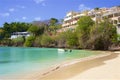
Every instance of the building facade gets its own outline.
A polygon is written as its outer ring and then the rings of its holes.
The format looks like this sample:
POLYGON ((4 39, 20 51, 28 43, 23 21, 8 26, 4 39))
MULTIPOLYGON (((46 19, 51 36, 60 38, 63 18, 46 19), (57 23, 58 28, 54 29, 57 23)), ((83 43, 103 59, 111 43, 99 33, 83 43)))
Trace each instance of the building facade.
POLYGON ((63 21, 62 28, 63 29, 59 30, 59 32, 68 31, 66 30, 71 30, 75 29, 76 25, 77 25, 77 21, 78 21, 80 17, 84 16, 86 15, 78 12, 70 11, 70 13, 69 11, 63 21))
POLYGON ((120 7, 115 6, 117 7, 105 8, 98 8, 87 11, 81 12, 76 12, 72 11, 67 13, 66 16, 63 21, 62 27, 63 28, 57 31, 59 32, 63 32, 64 31, 71 30, 75 29, 75 28, 77 25, 77 23, 80 17, 85 16, 90 16, 92 20, 96 22, 96 21, 99 22, 104 20, 104 18, 106 18, 110 19, 111 23, 114 23, 112 24, 118 26, 116 25, 120 24, 120 7))
POLYGON ((25 37, 25 38, 31 35, 30 34, 29 32, 14 32, 13 34, 12 32, 11 39, 14 39, 20 37, 25 37))

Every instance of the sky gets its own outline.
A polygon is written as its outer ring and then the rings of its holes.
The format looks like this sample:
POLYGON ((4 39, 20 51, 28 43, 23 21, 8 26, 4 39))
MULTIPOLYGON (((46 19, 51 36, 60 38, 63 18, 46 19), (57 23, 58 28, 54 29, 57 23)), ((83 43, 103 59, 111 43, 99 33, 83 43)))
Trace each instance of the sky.
POLYGON ((79 12, 86 9, 92 9, 98 7, 109 7, 116 6, 120 5, 120 0, 0 0, 0 26, 2 27, 5 22, 9 22, 7 23, 14 22, 30 22, 34 21, 47 20, 51 18, 63 19, 65 16, 67 12, 72 11, 79 11, 79 12))

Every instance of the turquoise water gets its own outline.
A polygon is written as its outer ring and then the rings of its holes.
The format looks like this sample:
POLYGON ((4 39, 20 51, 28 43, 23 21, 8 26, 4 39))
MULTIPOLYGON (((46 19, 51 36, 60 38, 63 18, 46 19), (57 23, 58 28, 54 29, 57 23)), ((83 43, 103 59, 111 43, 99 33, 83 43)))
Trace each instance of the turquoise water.
POLYGON ((95 55, 96 53, 90 51, 80 50, 72 50, 72 52, 66 51, 68 52, 59 52, 58 49, 54 48, 24 48, 8 47, 0 47, 0 75, 4 75, 8 74, 6 75, 13 74, 20 74, 29 72, 34 71, 42 70, 59 63, 63 62, 67 60, 77 59, 78 58, 84 57, 92 55, 95 55))

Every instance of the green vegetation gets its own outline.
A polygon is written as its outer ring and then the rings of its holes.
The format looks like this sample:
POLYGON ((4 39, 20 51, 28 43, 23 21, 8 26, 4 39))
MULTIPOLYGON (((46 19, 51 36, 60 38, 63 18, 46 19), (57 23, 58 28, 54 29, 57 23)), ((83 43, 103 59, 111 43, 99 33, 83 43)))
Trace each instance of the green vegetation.
POLYGON ((94 10, 99 10, 99 7, 95 7, 97 8, 94 8, 94 10))
POLYGON ((41 44, 42 46, 46 47, 51 45, 53 41, 51 37, 47 35, 42 35, 41 44))
POLYGON ((90 30, 92 27, 94 23, 90 17, 86 16, 85 17, 81 17, 78 22, 78 25, 76 29, 77 34, 79 43, 79 48, 87 48, 88 46, 88 42, 90 35, 90 30))
POLYGON ((106 22, 103 22, 97 25, 98 26, 93 26, 90 33, 90 40, 89 38, 90 45, 93 45, 89 47, 92 47, 90 48, 102 50, 106 50, 114 43, 116 43, 117 39, 117 35, 115 26, 114 26, 110 23, 108 21, 104 21, 106 22))
MULTIPOLYGON (((96 24, 90 17, 86 16, 83 16, 85 17, 81 17, 78 22, 78 25, 75 30, 69 30, 65 32, 57 33, 57 30, 61 28, 61 24, 59 24, 59 20, 58 20, 54 18, 49 19, 51 20, 41 22, 25 23, 16 22, 10 23, 5 23, 1 29, 0 27, 0 45, 13 46, 17 46, 34 47, 55 47, 72 48, 90 49, 101 50, 107 50, 113 45, 119 44, 119 42, 117 39, 116 27, 112 25, 108 19, 106 19, 103 21, 99 23, 97 22, 96 24), (31 36, 27 37, 28 38, 23 37, 19 37, 15 39, 9 39, 11 34, 14 32, 24 32, 27 31, 31 33, 31 36)), ((98 9, 97 7, 96 10, 98 9)))
POLYGON ((3 38, 5 34, 4 30, 1 28, 0 31, 0 40, 3 39, 3 38))
POLYGON ((111 24, 109 20, 105 19, 107 20, 103 20, 105 21, 97 24, 96 24, 92 21, 90 17, 82 17, 78 22, 78 26, 76 32, 77 30, 79 42, 79 46, 80 48, 89 49, 104 50, 106 50, 113 44, 117 41, 117 38, 116 27, 111 24))
POLYGON ((75 48, 78 44, 78 40, 77 33, 76 32, 68 31, 66 33, 66 39, 67 47, 71 48, 75 48))
POLYGON ((30 32, 35 36, 36 36, 40 35, 44 33, 44 27, 42 26, 33 26, 35 25, 31 26, 28 30, 28 32, 30 32))
POLYGON ((35 37, 34 36, 31 36, 27 37, 27 38, 25 42, 24 46, 28 47, 32 47, 34 43, 35 37))
POLYGON ((32 25, 27 23, 26 23, 12 22, 13 23, 8 24, 10 23, 5 23, 3 26, 3 28, 5 36, 3 37, 8 38, 9 38, 12 33, 15 32, 23 32, 28 30, 28 28, 32 25))
POLYGON ((13 45, 16 46, 23 46, 24 42, 25 42, 25 38, 23 37, 19 37, 12 40, 13 41, 13 45))

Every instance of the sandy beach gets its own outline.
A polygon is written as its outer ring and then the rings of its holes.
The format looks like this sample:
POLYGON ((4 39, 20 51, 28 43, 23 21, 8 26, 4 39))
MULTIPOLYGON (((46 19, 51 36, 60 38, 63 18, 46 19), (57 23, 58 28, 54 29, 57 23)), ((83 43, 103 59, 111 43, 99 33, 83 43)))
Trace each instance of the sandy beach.
POLYGON ((39 80, 120 80, 120 54, 119 56, 120 52, 112 52, 114 53, 110 53, 109 55, 104 55, 100 57, 100 54, 98 57, 90 58, 86 59, 88 60, 84 60, 80 62, 79 62, 69 65, 62 67, 51 72, 50 73, 43 76, 38 79, 39 80))
POLYGON ((69 61, 62 63, 58 64, 60 65, 55 65, 52 67, 51 67, 48 69, 41 72, 42 71, 39 71, 35 73, 34 72, 32 73, 24 74, 20 76, 19 74, 18 76, 16 75, 5 77, 0 77, 0 80, 120 80, 120 52, 106 52, 108 51, 104 52, 100 51, 101 53, 102 54, 95 55, 80 59, 72 60, 74 61, 69 61))

